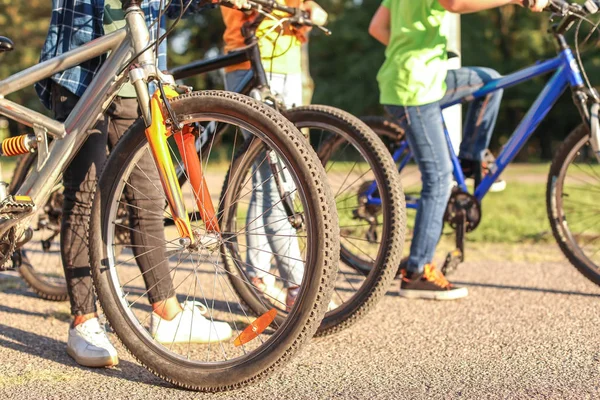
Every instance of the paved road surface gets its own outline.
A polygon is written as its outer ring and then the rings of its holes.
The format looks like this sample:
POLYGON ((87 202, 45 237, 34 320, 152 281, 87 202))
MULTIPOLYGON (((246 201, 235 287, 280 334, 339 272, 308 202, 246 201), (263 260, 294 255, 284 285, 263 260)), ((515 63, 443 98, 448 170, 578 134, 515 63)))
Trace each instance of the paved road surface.
POLYGON ((93 398, 137 398, 152 399, 207 398, 270 399, 347 398, 352 399, 375 398, 600 398, 600 289, 583 278, 565 261, 553 246, 525 246, 514 248, 492 246, 476 253, 454 276, 454 280, 468 286, 471 294, 468 299, 450 303, 403 300, 391 291, 377 309, 352 328, 335 336, 314 341, 284 369, 259 385, 231 393, 207 395, 183 391, 166 384, 132 361, 124 349, 120 349, 121 361, 119 368, 97 370, 78 367, 65 353, 68 313, 68 305, 46 302, 35 298, 13 274, 0 274, 0 399, 93 398))

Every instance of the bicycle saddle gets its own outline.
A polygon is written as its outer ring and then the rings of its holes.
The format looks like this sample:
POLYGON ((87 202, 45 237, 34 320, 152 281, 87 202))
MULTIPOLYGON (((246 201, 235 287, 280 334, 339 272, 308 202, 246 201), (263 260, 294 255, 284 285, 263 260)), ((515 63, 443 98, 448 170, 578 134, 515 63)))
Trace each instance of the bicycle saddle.
POLYGON ((11 39, 10 39, 6 37, 0 36, 0 53, 13 50, 14 46, 14 44, 11 39))

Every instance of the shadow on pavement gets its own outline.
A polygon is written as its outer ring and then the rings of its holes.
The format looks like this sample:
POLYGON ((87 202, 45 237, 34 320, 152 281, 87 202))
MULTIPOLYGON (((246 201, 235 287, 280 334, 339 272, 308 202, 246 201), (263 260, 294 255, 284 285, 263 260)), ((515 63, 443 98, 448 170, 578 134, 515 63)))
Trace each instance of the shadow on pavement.
POLYGON ((540 288, 521 286, 482 283, 462 281, 452 281, 452 283, 458 286, 462 285, 466 286, 498 289, 509 290, 514 290, 545 293, 558 294, 579 296, 586 297, 596 297, 600 298, 600 293, 587 293, 574 291, 570 291, 560 290, 548 288, 540 288))
MULTIPOLYGON (((548 288, 540 288, 521 286, 482 283, 463 281, 457 281, 451 280, 452 283, 458 286, 477 287, 506 290, 516 290, 521 291, 545 293, 578 296, 585 297, 600 298, 600 293, 590 293, 560 290, 548 288)), ((395 297, 399 297, 398 288, 398 286, 392 287, 386 294, 386 296, 395 297)))
POLYGON ((0 323, 0 346, 25 353, 59 363, 72 367, 78 367, 82 369, 92 371, 104 376, 113 377, 120 377, 132 381, 147 384, 152 386, 173 387, 166 382, 154 377, 151 373, 141 366, 128 361, 120 360, 118 367, 114 369, 100 368, 87 368, 79 365, 66 354, 66 343, 51 338, 8 326, 0 323), (2 337, 8 338, 9 340, 3 339, 2 337))
POLYGON ((29 316, 34 316, 46 318, 50 315, 47 313, 43 313, 32 311, 28 311, 11 307, 3 305, 0 304, 0 312, 5 312, 15 314, 19 314, 29 316))

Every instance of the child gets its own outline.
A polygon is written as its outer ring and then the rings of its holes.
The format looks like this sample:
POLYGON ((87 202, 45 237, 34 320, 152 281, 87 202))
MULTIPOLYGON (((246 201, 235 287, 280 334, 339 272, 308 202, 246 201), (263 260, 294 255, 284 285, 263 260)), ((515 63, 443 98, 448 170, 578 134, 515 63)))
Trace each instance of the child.
MULTIPOLYGON (((256 288, 266 294, 269 298, 279 300, 279 291, 273 285, 270 276, 271 255, 275 254, 275 260, 286 291, 285 303, 288 309, 294 304, 303 275, 304 267, 294 228, 289 223, 268 164, 260 161, 265 157, 263 153, 253 167, 252 179, 255 189, 252 194, 247 218, 249 231, 247 257, 247 273, 256 288)), ((257 36, 261 37, 259 48, 271 90, 281 96, 286 107, 290 107, 302 105, 301 45, 306 39, 307 28, 293 29, 287 26, 282 26, 265 36, 277 22, 266 18, 257 30, 257 36)), ((224 38, 226 52, 238 49, 246 45, 241 30, 244 23, 253 20, 256 15, 245 13, 235 9, 221 8, 222 14, 226 27, 224 38)), ((290 7, 300 7, 307 11, 314 23, 321 25, 326 22, 327 14, 315 1, 285 0, 284 4, 290 7)), ((226 90, 234 90, 250 69, 250 62, 226 68, 226 90)))
MULTIPOLYGON (((467 289, 454 286, 431 264, 443 225, 443 217, 450 194, 453 180, 451 161, 444 133, 440 106, 474 92, 487 82, 499 76, 495 70, 477 67, 465 67, 455 70, 446 70, 446 39, 441 33, 441 25, 447 11, 458 13, 470 13, 510 4, 524 5, 522 0, 384 0, 372 19, 369 29, 371 35, 386 46, 386 59, 377 76, 380 88, 380 100, 386 109, 405 130, 407 139, 422 176, 422 189, 408 261, 401 280, 400 295, 404 297, 446 300, 462 298, 468 295, 467 289)), ((498 91, 470 103, 459 155, 466 176, 474 175, 477 183, 483 154, 489 143, 499 109, 502 92, 498 91)), ((534 11, 543 11, 549 0, 528 0, 527 5, 534 11)))
MULTIPOLYGON (((73 320, 69 328, 67 352, 78 364, 89 367, 102 367, 116 365, 118 361, 117 353, 98 320, 88 255, 87 227, 96 179, 105 160, 107 142, 113 146, 120 136, 140 117, 133 87, 127 84, 94 128, 95 132, 86 141, 63 175, 64 191, 63 220, 61 230, 61 250, 73 320)), ((143 158, 138 165, 140 172, 132 174, 131 183, 147 194, 143 200, 137 200, 132 222, 139 230, 132 230, 133 251, 143 272, 148 289, 148 299, 152 303, 151 332, 157 341, 165 343, 184 341, 210 342, 229 339, 233 334, 228 323, 206 319, 196 302, 187 301, 180 305, 176 298, 171 279, 162 279, 170 272, 164 256, 163 220, 162 216, 162 197, 152 199, 150 193, 155 193, 149 183, 159 179, 152 160, 143 158), (150 238, 137 232, 154 232, 150 238)), ((44 61, 88 42, 125 25, 121 0, 79 0, 71 1, 53 0, 51 23, 40 61, 44 61)), ((97 58, 57 74, 35 85, 44 105, 53 111, 57 120, 64 121, 69 115, 101 66, 104 59, 97 58)), ((160 0, 131 0, 122 2, 141 5, 149 25, 158 18, 160 0)), ((159 69, 166 69, 166 45, 163 41, 158 59, 159 69)), ((174 17, 179 15, 179 2, 175 2, 166 11, 167 16, 174 17)), ((198 0, 189 9, 200 11, 198 0)), ((162 34, 167 21, 161 21, 162 34)))

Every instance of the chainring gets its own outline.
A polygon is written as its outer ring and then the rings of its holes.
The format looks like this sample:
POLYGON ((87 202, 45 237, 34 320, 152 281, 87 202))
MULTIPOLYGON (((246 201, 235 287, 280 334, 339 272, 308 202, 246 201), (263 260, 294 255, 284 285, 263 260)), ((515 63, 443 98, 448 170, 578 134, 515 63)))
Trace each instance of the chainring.
POLYGON ((0 239, 0 271, 4 271, 11 268, 13 265, 8 263, 12 260, 12 256, 16 249, 16 245, 15 228, 11 227, 0 239))
POLYGON ((466 231, 470 232, 476 229, 480 222, 482 217, 480 202, 471 194, 454 189, 448 202, 444 217, 444 221, 448 223, 453 229, 457 230, 456 220, 456 216, 459 211, 465 211, 466 219, 466 231))

